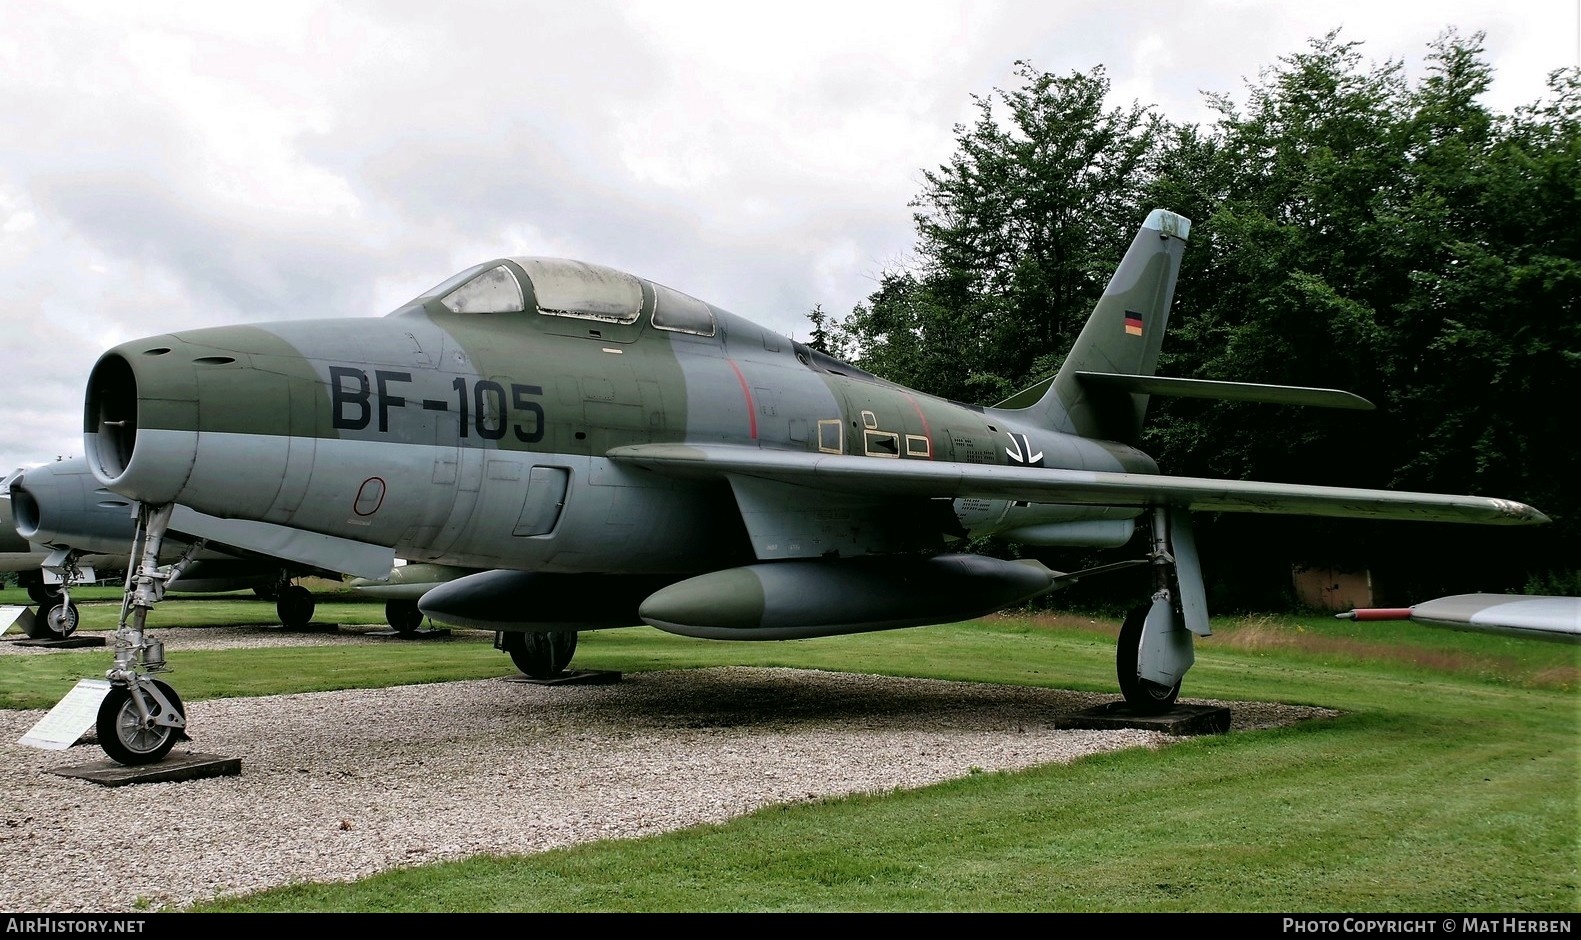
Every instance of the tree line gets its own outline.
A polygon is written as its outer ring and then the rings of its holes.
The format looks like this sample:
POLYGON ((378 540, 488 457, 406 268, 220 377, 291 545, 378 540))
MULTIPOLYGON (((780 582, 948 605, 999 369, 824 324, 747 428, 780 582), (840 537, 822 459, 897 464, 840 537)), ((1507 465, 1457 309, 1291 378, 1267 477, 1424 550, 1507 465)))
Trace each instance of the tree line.
MULTIPOLYGON (((1581 422, 1581 75, 1575 67, 1551 72, 1546 95, 1509 113, 1495 113, 1480 101, 1494 79, 1481 35, 1450 30, 1430 42, 1424 78, 1408 82, 1401 62, 1365 63, 1360 44, 1330 32, 1264 70, 1239 101, 1224 92, 1206 95, 1214 118, 1206 125, 1175 123, 1148 105, 1112 106, 1104 68, 1055 75, 1018 61, 1016 86, 973 97, 975 120, 955 126, 957 148, 948 163, 926 172, 914 202, 915 260, 881 275, 877 290, 843 318, 813 310, 815 344, 880 376, 953 400, 990 405, 1056 371, 1141 220, 1151 208, 1168 208, 1193 220, 1159 371, 1163 375, 1347 389, 1376 403, 1373 413, 1154 397, 1143 445, 1169 474, 1489 495, 1531 502, 1555 521, 1549 526, 1513 528, 1232 514, 1197 516, 1211 600, 1221 608, 1263 608, 1290 601, 1291 564, 1372 570, 1383 598, 1398 604, 1472 591, 1574 594, 1581 583, 1581 516, 1577 513, 1581 422)), ((987 544, 978 549, 1013 554, 1016 547, 987 544)), ((1083 558, 1054 558, 1068 569, 1083 558)))

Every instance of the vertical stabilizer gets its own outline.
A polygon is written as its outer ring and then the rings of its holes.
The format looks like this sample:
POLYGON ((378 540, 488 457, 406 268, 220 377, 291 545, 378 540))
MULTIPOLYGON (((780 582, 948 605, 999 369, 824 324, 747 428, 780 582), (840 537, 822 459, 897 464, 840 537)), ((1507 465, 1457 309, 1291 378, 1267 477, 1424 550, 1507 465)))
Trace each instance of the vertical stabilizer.
POLYGON ((1191 220, 1167 210, 1155 209, 1148 215, 1049 388, 1037 402, 1019 413, 1023 418, 1064 432, 1134 444, 1139 439, 1149 395, 1083 381, 1081 373, 1153 375, 1166 328, 1183 251, 1191 220))

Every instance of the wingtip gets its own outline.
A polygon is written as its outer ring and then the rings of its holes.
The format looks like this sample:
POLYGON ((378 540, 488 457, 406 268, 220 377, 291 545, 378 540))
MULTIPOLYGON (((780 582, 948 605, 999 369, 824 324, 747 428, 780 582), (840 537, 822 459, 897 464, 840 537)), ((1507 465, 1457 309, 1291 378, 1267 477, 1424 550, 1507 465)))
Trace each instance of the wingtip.
POLYGON ((1511 515, 1521 522, 1531 524, 1544 524, 1549 523, 1553 520, 1544 513, 1532 506, 1520 503, 1513 503, 1511 510, 1511 515))
POLYGON ((1508 524, 1545 524, 1553 521, 1550 517, 1533 506, 1518 501, 1494 498, 1487 500, 1488 508, 1492 510, 1494 517, 1490 521, 1508 524))

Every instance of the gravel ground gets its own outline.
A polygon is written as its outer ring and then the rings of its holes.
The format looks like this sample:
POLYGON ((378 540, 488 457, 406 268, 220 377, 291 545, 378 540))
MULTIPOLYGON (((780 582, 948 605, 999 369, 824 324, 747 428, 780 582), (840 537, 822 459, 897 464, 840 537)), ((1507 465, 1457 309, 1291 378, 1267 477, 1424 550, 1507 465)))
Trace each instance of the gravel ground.
MULTIPOLYGON (((1151 730, 1059 730, 1057 717, 1115 699, 1114 695, 786 669, 729 667, 627 674, 616 684, 547 686, 503 679, 186 703, 192 739, 171 753, 205 753, 240 759, 240 775, 193 781, 108 787, 51 772, 106 760, 93 743, 54 752, 12 743, 0 774, 7 803, 0 828, 0 910, 21 913, 144 913, 301 881, 344 881, 399 867, 478 855, 531 853, 590 840, 640 837, 743 815, 765 806, 854 793, 919 787, 968 774, 1071 761, 1094 752, 1167 745, 1177 739, 1151 730)), ((320 633, 247 628, 185 628, 155 632, 168 651, 231 646, 392 642, 356 628, 320 633)), ((1325 709, 1233 702, 1231 732, 1334 715, 1325 709)), ((1 731, 15 743, 45 714, 39 711, 0 711, 1 731)), ((50 653, 0 642, 0 656, 50 653)))

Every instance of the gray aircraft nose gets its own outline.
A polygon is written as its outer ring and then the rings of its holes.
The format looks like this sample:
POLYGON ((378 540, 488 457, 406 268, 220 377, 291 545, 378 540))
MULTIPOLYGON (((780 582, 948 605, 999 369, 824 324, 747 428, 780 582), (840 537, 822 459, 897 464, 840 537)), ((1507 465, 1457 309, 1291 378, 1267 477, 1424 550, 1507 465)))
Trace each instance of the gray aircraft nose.
POLYGON ((202 329, 135 339, 104 352, 89 375, 84 408, 84 452, 95 479, 115 493, 149 504, 180 503, 223 517, 280 521, 276 499, 284 484, 312 468, 316 442, 343 437, 344 427, 335 423, 337 401, 343 412, 359 405, 384 420, 397 397, 384 397, 381 381, 408 383, 417 372, 435 372, 435 353, 444 347, 444 338, 433 326, 413 319, 351 318, 339 320, 302 320, 202 329), (369 384, 359 400, 347 374, 369 384), (380 394, 378 407, 368 401, 370 390, 380 394))
POLYGON ((271 477, 276 488, 283 466, 272 451, 294 431, 312 437, 316 398, 323 395, 309 358, 274 330, 249 325, 162 335, 126 342, 104 353, 91 371, 85 397, 84 450, 90 469, 101 484, 124 496, 154 504, 174 502, 205 473, 200 445, 203 436, 252 435, 256 468, 233 482, 238 500, 258 491, 254 485, 271 477))
POLYGON ((198 373, 199 361, 221 362, 228 354, 188 342, 175 335, 163 335, 125 343, 103 354, 91 371, 85 399, 84 454, 97 480, 120 494, 151 503, 173 502, 195 461, 200 387, 198 373))
POLYGON ((11 500, 16 533, 27 541, 55 546, 62 545, 93 551, 124 551, 132 536, 134 526, 132 502, 103 488, 89 471, 86 460, 78 459, 45 464, 25 471, 11 486, 11 500))

